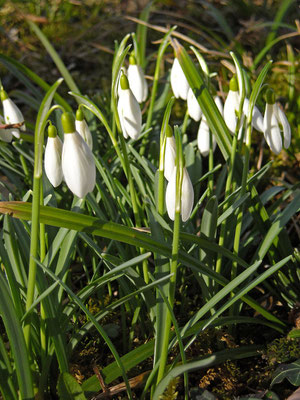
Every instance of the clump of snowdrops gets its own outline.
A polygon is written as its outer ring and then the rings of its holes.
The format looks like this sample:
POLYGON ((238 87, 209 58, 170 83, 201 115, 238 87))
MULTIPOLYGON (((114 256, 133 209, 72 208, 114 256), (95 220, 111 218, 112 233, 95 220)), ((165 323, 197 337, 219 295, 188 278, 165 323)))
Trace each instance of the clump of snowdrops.
MULTIPOLYGON (((2 168, 9 181, 10 201, 1 202, 3 229, 0 246, 2 267, 0 275, 0 311, 10 348, 8 352, 4 338, 0 338, 1 360, 1 393, 6 399, 61 398, 88 398, 100 391, 112 395, 124 390, 130 400, 136 385, 129 378, 131 369, 151 358, 152 367, 140 376, 139 398, 158 399, 178 375, 183 376, 182 395, 189 399, 189 371, 213 366, 226 360, 255 356, 261 348, 257 344, 222 351, 199 358, 189 359, 186 352, 197 339, 199 333, 208 327, 236 326, 243 323, 254 324, 283 333, 287 323, 262 306, 252 294, 257 285, 273 292, 283 304, 291 308, 297 299, 297 257, 285 228, 299 207, 299 189, 285 186, 271 187, 259 194, 257 188, 270 167, 270 162, 254 173, 251 162, 252 131, 264 136, 270 156, 290 147, 291 129, 282 107, 276 100, 276 88, 270 88, 267 81, 273 62, 260 66, 257 78, 249 85, 251 77, 234 53, 230 54, 235 73, 230 81, 228 94, 221 96, 216 89, 215 71, 210 71, 201 53, 193 47, 190 55, 173 36, 173 27, 162 39, 157 52, 154 77, 145 77, 145 55, 135 34, 127 35, 116 48, 112 69, 111 97, 108 112, 80 92, 67 70, 60 70, 71 92, 62 98, 58 93, 62 78, 50 86, 16 61, 2 55, 1 60, 7 66, 13 65, 21 81, 28 85, 28 77, 33 80, 33 87, 40 85, 46 93, 41 100, 39 90, 33 91, 31 82, 26 95, 39 101, 33 136, 22 111, 23 104, 12 100, 5 88, 1 87, 3 115, 0 133, 2 168), (70 359, 86 337, 98 337, 103 355, 102 364, 80 385, 70 373, 70 359), (93 297, 110 299, 95 315, 89 310, 88 301, 93 297), (174 125, 172 112, 176 100, 186 109, 184 120, 174 125), (166 76, 160 76, 166 53, 171 46, 174 52, 173 63, 166 76), (107 386, 119 376, 125 384, 113 393, 107 386), (185 295, 198 298, 193 310, 185 310, 185 295), (76 284, 72 279, 75 264, 80 264, 82 273, 76 284), (198 123, 197 135, 192 138, 188 131, 198 123), (117 324, 113 316, 111 325, 106 322, 116 312, 120 317, 117 324), (264 98, 264 111, 255 105, 264 98)), ((48 41, 42 37, 56 64, 61 61, 48 41)), ((39 37, 44 35, 32 24, 39 37)))

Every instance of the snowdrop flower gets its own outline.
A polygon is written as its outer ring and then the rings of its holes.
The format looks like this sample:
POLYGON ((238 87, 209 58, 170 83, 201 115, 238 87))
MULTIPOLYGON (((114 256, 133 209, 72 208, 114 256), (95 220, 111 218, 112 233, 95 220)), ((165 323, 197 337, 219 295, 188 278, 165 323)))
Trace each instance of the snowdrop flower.
MULTIPOLYGON (((192 184, 188 173, 186 168, 184 166, 183 171, 183 175, 181 193, 181 217, 183 222, 187 221, 191 214, 194 202, 194 192, 192 184)), ((167 186, 166 191, 166 205, 168 214, 170 219, 174 221, 175 217, 176 193, 176 173, 177 169, 175 166, 167 186)))
POLYGON ((238 84, 236 76, 232 76, 234 77, 230 80, 229 91, 227 97, 224 104, 224 119, 226 124, 232 135, 236 134, 235 133, 237 121, 237 114, 239 110, 239 99, 238 84))
POLYGON ((184 100, 187 100, 187 96, 189 88, 189 85, 184 73, 177 58, 175 57, 172 67, 170 76, 170 80, 173 93, 176 98, 180 98, 184 100))
POLYGON ((202 115, 202 111, 195 95, 192 89, 190 88, 188 89, 187 100, 187 106, 188 112, 191 118, 195 120, 196 122, 200 121, 202 115))
MULTIPOLYGON (((0 140, 4 141, 5 142, 11 142, 13 134, 12 136, 12 134, 11 129, 0 129, 0 140)), ((5 124, 4 118, 1 115, 0 118, 0 124, 5 124)))
POLYGON ((136 59, 134 55, 129 56, 129 65, 127 74, 130 88, 135 97, 139 104, 145 101, 147 97, 148 93, 148 85, 146 80, 144 74, 142 67, 136 63, 136 59))
POLYGON ((62 168, 62 160, 61 162, 63 144, 57 133, 55 126, 51 125, 48 128, 48 137, 46 147, 45 149, 44 164, 46 175, 53 187, 59 186, 62 181, 63 177, 62 168))
POLYGON ((73 115, 70 113, 66 112, 62 114, 62 124, 64 132, 64 140, 62 154, 62 169, 64 178, 68 187, 74 194, 80 198, 82 198, 94 189, 96 178, 96 170, 93 155, 91 150, 81 136, 75 129, 75 123, 73 115))
MULTIPOLYGON (((6 92, 5 92, 2 87, 0 95, 3 106, 4 118, 6 124, 13 124, 24 123, 24 118, 20 110, 17 106, 8 96, 6 92)), ((19 129, 15 128, 14 127, 11 131, 11 132, 15 137, 20 138, 20 134, 19 129)), ((25 132, 25 124, 23 124, 20 129, 25 132)))
POLYGON ((75 126, 77 132, 81 135, 84 140, 88 145, 91 150, 92 150, 93 145, 93 141, 91 133, 86 121, 85 121, 83 112, 82 111, 79 107, 76 113, 75 126))
MULTIPOLYGON (((252 116, 252 125, 256 130, 260 132, 264 132, 263 117, 261 113, 257 107, 255 106, 254 105, 252 116)), ((243 107, 243 113, 246 117, 247 116, 249 107, 249 99, 245 98, 244 100, 243 107)))
MULTIPOLYGON (((205 116, 203 115, 199 126, 197 138, 198 149, 199 149, 201 155, 205 157, 209 154, 210 144, 210 132, 208 124, 205 116)), ((222 116, 223 114, 223 105, 221 100, 217 95, 214 99, 217 106, 221 114, 222 116)), ((214 135, 212 133, 212 141, 213 151, 215 150, 216 146, 216 139, 214 135)))
POLYGON ((287 148, 290 146, 291 138, 291 131, 290 126, 286 117, 284 113, 280 108, 275 102, 275 97, 274 92, 269 88, 266 93, 266 104, 263 123, 264 127, 264 136, 270 148, 276 155, 279 154, 282 149, 282 147, 287 148), (280 126, 283 128, 281 133, 280 126))
POLYGON ((128 79, 125 74, 122 74, 120 78, 121 91, 118 103, 118 112, 121 126, 123 134, 125 138, 130 137, 133 139, 137 139, 140 135, 142 127, 142 117, 140 107, 138 102, 130 89, 128 79))
POLYGON ((175 139, 173 135, 172 128, 168 125, 168 126, 166 130, 166 145, 165 149, 164 168, 164 174, 165 178, 169 181, 175 167, 176 155, 176 144, 175 139))

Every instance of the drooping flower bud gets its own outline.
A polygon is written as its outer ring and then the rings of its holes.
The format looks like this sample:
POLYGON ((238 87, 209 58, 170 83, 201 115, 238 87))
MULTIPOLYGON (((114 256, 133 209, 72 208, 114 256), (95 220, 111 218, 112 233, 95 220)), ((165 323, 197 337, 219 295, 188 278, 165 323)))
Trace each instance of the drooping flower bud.
POLYGON ((68 187, 74 194, 80 198, 82 198, 94 189, 96 178, 96 170, 93 155, 91 150, 81 136, 75 129, 75 123, 73 115, 70 113, 66 112, 62 114, 62 126, 65 133, 62 154, 62 169, 64 178, 68 187))
POLYGON ((127 138, 128 136, 135 140, 139 138, 142 128, 142 119, 141 110, 138 102, 132 92, 130 88, 128 79, 125 74, 121 74, 120 81, 121 90, 118 103, 118 112, 121 126, 124 137, 127 138))
POLYGON ((202 111, 195 95, 192 89, 190 88, 188 89, 187 102, 187 107, 190 117, 196 121, 200 121, 202 115, 202 111))
POLYGON ((53 187, 59 186, 62 181, 63 177, 62 166, 62 151, 63 145, 61 140, 57 134, 57 131, 54 125, 49 125, 48 130, 48 137, 46 146, 45 151, 44 160, 44 164, 46 175, 53 187))
MULTIPOLYGON (((18 107, 8 96, 4 89, 2 88, 0 92, 0 95, 3 106, 4 118, 6 124, 16 124, 23 123, 23 125, 19 128, 24 132, 26 128, 24 122, 24 118, 22 114, 22 113, 18 107)), ((18 128, 13 128, 12 127, 11 132, 15 137, 20 138, 20 133, 18 128)))
POLYGON ((176 154, 176 146, 175 139, 173 135, 172 129, 168 124, 166 131, 166 145, 165 149, 164 170, 164 174, 165 178, 169 181, 172 174, 175 166, 176 154))
POLYGON ((291 139, 291 131, 290 126, 286 117, 284 113, 280 108, 275 102, 275 96, 274 92, 269 88, 266 93, 266 104, 263 123, 264 125, 264 137, 270 148, 275 154, 280 154, 282 147, 287 148, 289 147, 291 139), (282 136, 283 134, 283 142, 282 140, 282 136), (282 128, 282 133, 280 128, 282 128))
POLYGON ((229 91, 227 97, 224 104, 224 119, 227 126, 231 133, 232 134, 234 135, 236 129, 237 119, 237 114, 239 110, 239 99, 238 84, 236 76, 232 76, 234 77, 230 80, 229 91))
POLYGON ((147 97, 148 93, 148 85, 146 80, 144 74, 142 67, 136 63, 136 59, 134 55, 131 55, 129 59, 129 65, 127 73, 130 88, 135 97, 139 104, 145 101, 147 97))
MULTIPOLYGON (((186 222, 189 218, 191 214, 194 202, 194 193, 193 186, 186 168, 184 166, 183 171, 182 185, 181 192, 181 209, 180 213, 183 222, 186 222)), ((174 167, 173 172, 168 183, 166 190, 166 205, 168 214, 170 219, 173 220, 175 219, 176 193, 177 189, 176 182, 176 172, 178 168, 174 167)))
POLYGON ((171 71, 170 78, 171 85, 173 93, 176 98, 180 98, 187 101, 187 97, 189 88, 189 84, 187 80, 179 62, 177 58, 175 56, 171 71))
POLYGON ((91 150, 92 150, 93 145, 93 141, 91 133, 86 121, 84 118, 84 115, 81 109, 79 107, 76 113, 75 126, 76 130, 82 137, 86 143, 87 143, 91 150))

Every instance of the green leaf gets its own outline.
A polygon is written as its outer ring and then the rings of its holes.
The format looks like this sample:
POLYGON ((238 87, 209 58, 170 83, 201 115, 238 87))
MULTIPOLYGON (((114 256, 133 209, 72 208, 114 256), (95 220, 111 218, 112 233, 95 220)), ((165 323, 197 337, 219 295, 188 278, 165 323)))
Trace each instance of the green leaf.
POLYGON ((81 387, 74 377, 70 374, 66 372, 63 372, 59 377, 58 383, 57 387, 59 396, 61 400, 86 400, 86 398, 83 391, 81 387))
POLYGON ((275 372, 270 387, 271 387, 276 384, 281 383, 286 377, 289 381, 289 382, 295 386, 299 386, 300 384, 300 359, 298 359, 298 360, 290 364, 283 364, 278 367, 275 372))
POLYGON ((21 398, 25 400, 30 400, 34 398, 33 384, 30 364, 22 328, 14 307, 6 280, 2 272, 0 272, 0 314, 4 323, 13 356, 17 377, 20 394, 21 398))

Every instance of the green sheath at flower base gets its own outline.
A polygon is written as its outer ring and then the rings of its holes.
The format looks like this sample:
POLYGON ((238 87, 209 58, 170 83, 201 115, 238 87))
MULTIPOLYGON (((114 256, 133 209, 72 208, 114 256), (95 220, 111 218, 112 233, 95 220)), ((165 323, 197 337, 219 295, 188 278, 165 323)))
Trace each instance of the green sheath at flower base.
POLYGON ((75 120, 73 115, 69 112, 64 112, 61 117, 61 120, 64 133, 66 134, 70 133, 74 133, 76 131, 75 126, 75 120))
POLYGON ((269 104, 275 104, 275 94, 273 90, 269 88, 268 88, 265 95, 266 103, 269 104))
POLYGON ((229 84, 229 88, 230 90, 235 92, 238 91, 238 83, 236 75, 234 75, 231 79, 229 84))
POLYGON ((5 90, 3 89, 2 88, 0 93, 1 101, 3 101, 9 98, 8 97, 8 96, 5 90))
POLYGON ((166 132, 166 136, 168 137, 172 137, 173 135, 173 131, 171 126, 169 125, 167 125, 166 132))
POLYGON ((136 59, 134 54, 131 54, 129 58, 129 64, 132 65, 136 65, 137 64, 136 59))
POLYGON ((55 126, 53 125, 49 125, 48 130, 48 137, 55 138, 57 135, 57 130, 55 126))
POLYGON ((120 85, 122 90, 126 90, 129 89, 129 82, 127 77, 123 72, 120 78, 120 85))
POLYGON ((81 108, 78 108, 77 112, 76 110, 76 120, 79 121, 83 121, 84 119, 84 115, 81 108))

